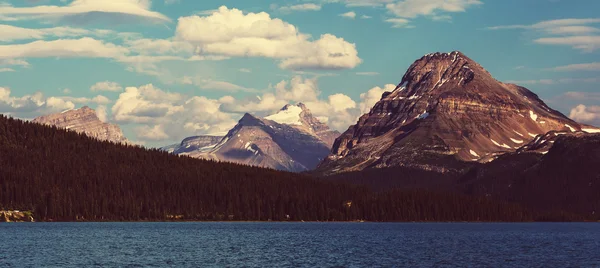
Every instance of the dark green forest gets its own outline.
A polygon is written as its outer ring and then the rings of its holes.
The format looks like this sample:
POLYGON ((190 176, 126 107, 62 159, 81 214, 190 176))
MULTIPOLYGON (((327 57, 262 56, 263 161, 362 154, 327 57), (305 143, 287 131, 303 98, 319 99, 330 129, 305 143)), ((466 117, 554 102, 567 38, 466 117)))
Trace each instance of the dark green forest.
MULTIPOLYGON (((226 163, 194 159, 129 145, 121 145, 101 141, 73 132, 0 116, 0 209, 32 210, 36 221, 166 221, 170 220, 297 221, 525 221, 550 218, 532 213, 518 205, 494 201, 484 197, 473 197, 460 194, 413 190, 373 191, 367 187, 327 181, 305 175, 226 163)), ((569 219, 581 220, 570 215, 569 219)))

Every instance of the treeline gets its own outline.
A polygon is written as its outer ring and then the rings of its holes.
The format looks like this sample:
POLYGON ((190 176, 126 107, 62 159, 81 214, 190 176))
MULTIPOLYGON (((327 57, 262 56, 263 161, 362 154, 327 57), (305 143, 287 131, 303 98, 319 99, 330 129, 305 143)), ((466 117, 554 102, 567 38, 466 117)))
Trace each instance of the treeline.
POLYGON ((32 210, 36 221, 144 221, 180 220, 333 221, 529 221, 539 217, 517 205, 495 202, 485 198, 477 198, 448 193, 439 193, 417 190, 375 192, 365 187, 319 180, 308 176, 240 165, 194 159, 129 145, 119 145, 101 141, 73 132, 0 116, 0 210, 32 210))
POLYGON ((464 173, 441 173, 405 167, 396 167, 376 169, 368 169, 363 171, 343 173, 323 178, 323 180, 334 182, 343 182, 366 186, 376 191, 385 191, 392 189, 433 191, 445 193, 461 194, 504 202, 516 203, 537 213, 536 219, 545 221, 586 220, 600 221, 600 135, 586 135, 578 137, 562 137, 556 141, 553 148, 545 155, 533 153, 526 153, 505 155, 487 164, 471 163, 471 167, 464 173))

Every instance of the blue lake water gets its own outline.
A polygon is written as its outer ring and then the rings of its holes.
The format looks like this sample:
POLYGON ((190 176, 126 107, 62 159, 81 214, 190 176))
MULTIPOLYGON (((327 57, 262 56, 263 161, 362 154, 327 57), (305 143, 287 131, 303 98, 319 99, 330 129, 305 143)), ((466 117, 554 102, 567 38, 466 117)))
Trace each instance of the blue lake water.
POLYGON ((523 224, 485 223, 0 223, 0 267, 86 267, 90 266, 111 267, 600 267, 600 223, 527 223, 523 224))

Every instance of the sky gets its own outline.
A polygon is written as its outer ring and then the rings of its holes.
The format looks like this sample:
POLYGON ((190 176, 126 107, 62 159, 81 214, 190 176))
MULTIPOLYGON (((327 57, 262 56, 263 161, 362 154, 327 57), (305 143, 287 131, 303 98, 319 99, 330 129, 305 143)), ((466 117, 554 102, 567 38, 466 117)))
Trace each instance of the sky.
POLYGON ((225 134, 246 112, 261 116, 272 114, 288 103, 304 102, 317 117, 337 130, 344 131, 372 107, 385 91, 392 90, 415 60, 428 53, 460 51, 486 68, 496 79, 525 86, 537 94, 552 107, 577 121, 600 126, 600 9, 600 1, 592 0, 220 0, 0 0, 0 113, 23 119, 85 106, 95 109, 100 119, 121 126, 127 138, 136 143, 152 147, 176 143, 189 136, 205 134, 225 134))

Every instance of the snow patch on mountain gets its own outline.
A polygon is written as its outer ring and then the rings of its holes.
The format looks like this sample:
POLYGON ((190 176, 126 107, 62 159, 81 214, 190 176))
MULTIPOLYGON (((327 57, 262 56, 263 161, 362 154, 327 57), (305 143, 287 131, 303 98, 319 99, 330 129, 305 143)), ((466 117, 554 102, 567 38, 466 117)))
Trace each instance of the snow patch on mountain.
POLYGON ((301 107, 294 105, 290 105, 285 109, 281 109, 278 113, 265 117, 265 119, 271 120, 281 124, 294 125, 302 125, 302 122, 300 120, 300 115, 303 111, 301 107))

